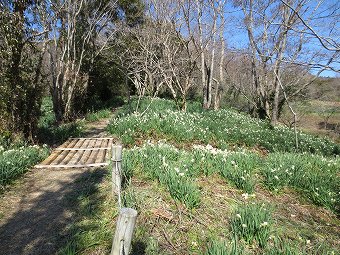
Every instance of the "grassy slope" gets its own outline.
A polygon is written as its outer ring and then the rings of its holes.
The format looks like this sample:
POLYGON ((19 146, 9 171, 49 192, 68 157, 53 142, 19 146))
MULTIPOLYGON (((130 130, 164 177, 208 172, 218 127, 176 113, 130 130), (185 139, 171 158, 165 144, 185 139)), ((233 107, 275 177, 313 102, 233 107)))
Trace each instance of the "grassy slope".
MULTIPOLYGON (((123 107, 108 129, 114 134, 120 137, 129 149, 124 150, 124 168, 126 180, 123 197, 124 205, 136 208, 139 213, 136 231, 133 243, 133 254, 336 254, 340 249, 338 226, 340 222, 336 215, 339 209, 339 159, 331 155, 338 153, 338 146, 330 141, 299 133, 300 151, 296 153, 293 148, 294 138, 291 131, 282 127, 272 129, 267 123, 255 120, 231 110, 223 110, 216 112, 203 112, 196 104, 190 104, 188 113, 177 112, 175 104, 171 101, 157 100, 143 116, 136 114, 128 115, 128 107, 123 107)), ((115 229, 113 223, 118 212, 114 206, 115 201, 110 196, 110 180, 109 175, 98 190, 84 194, 79 203, 89 205, 79 209, 79 221, 75 223, 76 231, 70 236, 70 240, 60 252, 62 254, 105 254, 110 250, 111 234, 115 229)), ((141 109, 147 107, 147 102, 143 100, 141 109)))

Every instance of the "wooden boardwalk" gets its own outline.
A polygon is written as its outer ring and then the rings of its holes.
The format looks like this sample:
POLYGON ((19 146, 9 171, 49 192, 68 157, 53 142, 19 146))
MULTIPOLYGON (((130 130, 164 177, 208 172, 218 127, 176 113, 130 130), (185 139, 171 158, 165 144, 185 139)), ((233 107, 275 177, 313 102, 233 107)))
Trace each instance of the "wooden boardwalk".
POLYGON ((39 168, 59 168, 82 167, 89 167, 104 166, 108 165, 110 151, 112 146, 113 140, 112 138, 71 138, 64 143, 53 151, 51 155, 42 162, 34 167, 39 168))

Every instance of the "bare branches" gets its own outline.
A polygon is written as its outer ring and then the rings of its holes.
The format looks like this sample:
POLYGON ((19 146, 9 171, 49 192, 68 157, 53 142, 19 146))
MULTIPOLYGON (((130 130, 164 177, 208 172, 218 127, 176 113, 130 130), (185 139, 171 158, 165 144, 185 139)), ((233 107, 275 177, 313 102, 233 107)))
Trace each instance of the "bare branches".
MULTIPOLYGON (((296 14, 299 19, 303 24, 320 43, 326 50, 331 51, 339 52, 340 50, 340 43, 334 38, 321 36, 310 24, 309 26, 307 19, 306 19, 300 14, 299 9, 295 8, 290 4, 286 1, 282 0, 280 0, 284 5, 288 7, 296 14)), ((318 6, 321 5, 321 1, 319 1, 318 6)), ((335 12, 335 11, 336 10, 332 11, 335 12)))
POLYGON ((108 36, 104 29, 109 26, 112 28, 111 24, 114 18, 116 1, 110 1, 105 5, 100 4, 96 5, 92 2, 88 0, 75 1, 73 0, 68 0, 55 3, 50 12, 54 14, 53 21, 53 45, 51 45, 50 53, 52 61, 51 66, 53 81, 51 87, 55 112, 58 120, 67 119, 72 118, 72 108, 74 97, 76 92, 82 93, 87 87, 88 79, 88 75, 94 60, 105 48, 110 40, 114 35, 114 30, 111 30, 108 36), (89 66, 84 69, 84 64, 85 60, 89 62, 89 66), (89 51, 90 43, 92 48, 89 51))

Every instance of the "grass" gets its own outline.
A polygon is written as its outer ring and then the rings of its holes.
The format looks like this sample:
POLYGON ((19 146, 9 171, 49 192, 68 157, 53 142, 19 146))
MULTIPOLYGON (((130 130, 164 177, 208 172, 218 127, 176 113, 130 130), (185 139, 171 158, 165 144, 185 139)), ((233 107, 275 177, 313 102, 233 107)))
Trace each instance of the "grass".
MULTIPOLYGON (((175 148, 162 143, 155 145, 151 143, 141 149, 131 150, 129 152, 125 152, 124 157, 125 161, 129 163, 128 169, 134 169, 139 168, 143 169, 150 179, 159 181, 159 183, 165 186, 173 198, 185 204, 190 209, 197 207, 200 202, 200 193, 198 188, 195 184, 191 173, 187 173, 185 169, 180 170, 180 169, 174 166, 176 161, 180 158, 179 151, 175 148)), ((183 160, 187 160, 184 157, 183 160)))
POLYGON ((82 121, 78 121, 57 125, 56 122, 55 115, 53 111, 52 99, 49 97, 44 97, 41 108, 42 114, 39 120, 38 127, 38 132, 37 137, 40 142, 47 144, 51 146, 57 144, 59 144, 65 141, 71 137, 79 137, 83 134, 84 124, 86 124, 82 121))
MULTIPOLYGON (((176 110, 176 104, 172 101, 162 99, 146 100, 140 102, 139 112, 149 109, 142 115, 138 113, 128 114, 128 109, 125 105, 112 121, 108 129, 113 134, 120 135, 123 142, 128 146, 138 144, 141 139, 151 137, 156 140, 163 138, 178 146, 186 148, 193 143, 202 143, 206 145, 194 144, 192 153, 183 150, 179 152, 173 149, 167 148, 146 149, 148 158, 147 162, 135 154, 133 162, 138 161, 147 172, 155 179, 166 185, 173 196, 182 201, 177 192, 179 187, 171 189, 169 183, 179 183, 172 171, 166 170, 160 157, 167 161, 170 157, 170 168, 175 170, 185 168, 186 172, 181 174, 190 177, 197 177, 202 173, 208 176, 213 173, 218 173, 230 183, 249 194, 253 193, 256 185, 261 183, 259 177, 263 177, 263 183, 269 190, 276 191, 285 187, 294 188, 317 205, 320 205, 339 213, 339 175, 340 163, 339 159, 328 156, 338 153, 339 144, 299 132, 299 153, 294 151, 294 136, 292 131, 282 126, 272 128, 265 122, 254 119, 229 109, 224 109, 216 111, 204 111, 195 103, 190 104, 190 111, 185 113, 176 110), (262 156, 268 154, 267 158, 262 156)), ((183 182, 187 187, 187 179, 182 177, 183 182)), ((137 101, 132 101, 133 110, 137 101)))
POLYGON ((60 248, 57 254, 62 255, 89 254, 90 250, 100 247, 102 254, 108 254, 110 250, 113 235, 112 231, 115 217, 117 216, 118 211, 111 196, 110 187, 109 185, 103 185, 103 183, 109 184, 109 179, 104 176, 105 170, 101 169, 97 169, 93 171, 90 171, 88 175, 76 180, 78 182, 83 184, 72 196, 64 198, 68 201, 67 202, 74 205, 74 222, 65 229, 65 231, 67 238, 65 242, 59 246, 60 248))
MULTIPOLYGON (((139 212, 132 247, 132 254, 195 254, 204 255, 249 254, 336 254, 339 248, 337 228, 340 222, 336 215, 339 204, 339 158, 334 156, 338 144, 299 132, 300 152, 294 150, 294 136, 291 130, 283 127, 273 128, 266 122, 256 120, 230 109, 223 109, 215 112, 202 110, 197 103, 190 103, 188 113, 179 112, 174 102, 156 98, 148 109, 149 101, 143 99, 140 103, 139 113, 129 113, 129 107, 125 106, 118 112, 108 128, 112 134, 119 136, 127 147, 123 150, 123 165, 124 181, 122 199, 124 206, 135 208, 139 212)), ((69 228, 69 239, 60 250, 60 254, 105 254, 109 252, 117 217, 116 198, 111 197, 110 174, 101 183, 92 187, 85 185, 79 196, 72 198, 77 209, 77 220, 69 228)), ((132 101, 131 109, 136 109, 136 101, 132 101)))
POLYGON ((206 255, 240 255, 244 254, 244 250, 243 246, 241 246, 235 241, 229 244, 224 241, 220 240, 212 239, 209 243, 207 248, 206 255))
MULTIPOLYGON (((175 105, 171 100, 155 99, 151 102, 150 99, 145 99, 141 104, 140 111, 130 114, 126 105, 111 122, 108 128, 109 132, 120 137, 125 145, 131 146, 144 137, 151 137, 164 138, 179 143, 185 143, 198 142, 206 144, 211 144, 223 149, 232 146, 260 147, 270 152, 295 152, 295 139, 294 132, 290 129, 283 126, 272 127, 265 121, 254 119, 230 109, 223 109, 215 111, 209 111, 203 110, 196 104, 189 104, 189 108, 188 112, 182 112, 174 109, 175 105), (148 103, 152 104, 142 116, 143 109, 147 108, 148 103)), ((314 136, 306 134, 302 132, 298 132, 299 148, 299 152, 304 152, 325 155, 336 155, 340 154, 340 146, 327 139, 318 138, 314 136)))
POLYGON ((266 160, 262 168, 262 173, 265 178, 264 184, 271 190, 275 190, 277 191, 287 186, 296 188, 302 194, 310 199, 314 204, 323 206, 340 213, 340 185, 339 187, 340 180, 339 175, 340 163, 339 159, 331 159, 316 155, 285 153, 271 153, 266 160))
POLYGON ((112 114, 110 109, 101 109, 101 110, 89 112, 85 115, 85 120, 89 122, 94 122, 104 118, 109 118, 111 115, 112 114))
MULTIPOLYGON (((205 229, 216 236, 213 240, 204 235, 200 237, 188 237, 186 245, 189 254, 259 254, 333 254, 337 247, 325 241, 332 233, 324 233, 323 246, 317 245, 317 240, 313 244, 299 240, 305 235, 320 240, 313 228, 301 230, 299 224, 312 224, 298 222, 293 225, 280 219, 281 226, 277 226, 278 212, 271 212, 283 209, 284 205, 279 206, 281 194, 289 189, 293 189, 314 204, 331 210, 335 213, 339 213, 339 158, 334 156, 339 154, 339 144, 298 131, 299 151, 294 148, 294 132, 290 129, 282 126, 272 127, 267 122, 254 119, 230 109, 223 109, 216 111, 205 111, 196 103, 190 103, 188 112, 180 112, 173 101, 155 98, 150 106, 150 99, 141 100, 138 111, 131 113, 126 105, 119 111, 108 128, 111 133, 119 136, 129 149, 125 150, 126 160, 135 171, 129 170, 131 178, 142 178, 143 182, 158 180, 157 175, 165 169, 175 175, 180 173, 190 179, 195 184, 200 195, 200 202, 194 210, 209 223, 205 229), (255 204, 239 202, 240 198, 230 198, 230 193, 225 195, 234 210, 226 211, 227 223, 218 212, 222 195, 215 202, 207 204, 206 190, 202 185, 209 185, 207 178, 216 178, 216 175, 225 180, 225 185, 237 189, 242 195, 242 200, 254 197, 255 204), (270 211, 262 206, 263 194, 261 194, 262 199, 257 199, 258 192, 265 193, 264 188, 272 192, 265 195, 266 204, 271 203, 270 211), (189 240, 197 240, 198 248, 193 248, 189 240), (233 250, 233 244, 245 248, 240 251, 233 250), (219 220, 225 224, 216 225, 219 220), (207 239, 211 240, 207 246, 207 239)), ((175 203, 179 200, 185 206, 185 201, 177 199, 167 188, 166 190, 175 203)), ((139 205, 147 203, 148 199, 139 199, 139 205)), ((133 100, 131 109, 135 109, 137 103, 133 100)), ((325 224, 326 220, 315 224, 325 224)), ((180 215, 182 210, 176 209, 180 215)), ((173 233, 171 238, 178 236, 173 233)), ((214 190, 214 186, 208 187, 214 190)))
POLYGON ((255 203, 249 203, 238 207, 231 221, 231 230, 236 237, 244 239, 248 244, 252 244, 255 240, 258 244, 262 248, 266 247, 270 235, 272 231, 272 217, 270 212, 264 205, 260 205, 255 203))
POLYGON ((10 183, 24 173, 31 167, 43 159, 48 155, 49 151, 47 147, 31 146, 25 146, 16 148, 15 147, 5 150, 2 146, 0 149, 0 192, 4 187, 4 186, 10 183))
MULTIPOLYGON (((294 234, 286 235, 282 229, 286 226, 277 224, 278 206, 288 206, 279 204, 279 200, 275 200, 276 195, 269 201, 264 201, 256 196, 248 199, 241 195, 244 191, 236 189, 232 182, 225 182, 220 173, 213 171, 206 175, 200 165, 201 161, 191 162, 193 158, 197 160, 197 150, 191 150, 178 149, 164 142, 153 144, 149 142, 141 148, 127 149, 123 150, 123 166, 124 174, 127 179, 124 189, 122 198, 124 206, 135 208, 139 212, 134 236, 132 254, 223 254, 288 254, 307 254, 315 249, 321 252, 313 254, 332 254, 336 249, 328 238, 335 238, 324 228, 328 225, 320 226, 320 233, 312 232, 308 238, 312 240, 311 244, 306 245, 306 239, 300 240, 301 234, 301 225, 294 226, 294 234), (193 210, 188 206, 170 193, 168 188, 158 180, 157 174, 152 171, 156 165, 165 163, 175 174, 184 172, 196 186, 200 193, 200 203, 193 210), (184 164, 189 162, 193 163, 185 171, 184 164), (243 230, 242 224, 247 224, 248 232, 243 230), (178 172, 173 168, 182 165, 178 172), (320 249, 321 239, 325 242, 320 249), (263 207, 262 203, 271 204, 263 207), (152 153, 155 157, 149 158, 152 153), (149 164, 147 159, 153 162, 149 164)), ((117 214, 116 199, 111 197, 111 178, 108 174, 101 183, 92 188, 88 185, 84 185, 84 189, 78 197, 73 199, 78 211, 77 216, 78 220, 71 227, 69 240, 59 254, 105 254, 109 251, 114 231, 117 214)), ((303 224, 308 225, 314 230, 316 226, 306 218, 303 224)))
POLYGON ((172 197, 192 208, 199 206, 200 196, 199 188, 195 184, 195 179, 202 175, 209 177, 213 174, 218 174, 231 184, 249 195, 255 192, 256 185, 263 185, 273 192, 278 192, 286 187, 294 188, 303 196, 309 199, 314 204, 328 208, 339 213, 339 185, 340 179, 338 175, 340 167, 339 159, 310 154, 276 153, 271 153, 266 157, 261 157, 256 153, 242 149, 238 151, 222 150, 210 146, 194 145, 191 150, 179 149, 163 141, 158 141, 157 143, 147 142, 143 146, 124 151, 125 163, 125 168, 129 177, 133 176, 133 169, 141 169, 152 180, 157 180, 167 188, 172 197))

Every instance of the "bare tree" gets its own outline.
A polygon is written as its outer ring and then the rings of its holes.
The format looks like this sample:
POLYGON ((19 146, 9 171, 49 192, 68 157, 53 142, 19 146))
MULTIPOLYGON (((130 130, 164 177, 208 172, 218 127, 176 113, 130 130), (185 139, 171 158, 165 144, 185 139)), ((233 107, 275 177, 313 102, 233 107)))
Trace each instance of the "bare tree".
POLYGON ((220 56, 219 67, 219 78, 213 79, 216 83, 216 85, 214 93, 214 100, 213 105, 215 110, 216 110, 220 107, 221 93, 223 89, 222 85, 225 85, 224 74, 224 70, 225 48, 225 41, 224 34, 225 18, 224 9, 226 2, 227 1, 223 0, 221 1, 217 1, 217 7, 214 6, 216 14, 220 21, 219 26, 218 24, 220 47, 220 51, 219 58, 220 56))
POLYGON ((197 67, 196 62, 198 57, 193 42, 193 37, 183 35, 183 29, 187 29, 187 17, 189 9, 184 8, 182 1, 149 1, 145 3, 148 11, 144 23, 133 27, 126 26, 122 28, 122 32, 125 36, 120 42, 124 49, 120 58, 123 65, 127 66, 130 80, 134 83, 140 98, 145 94, 155 96, 161 91, 168 90, 171 94, 182 110, 186 110, 186 105, 187 95, 190 89, 194 86, 197 67), (133 42, 133 47, 126 45, 129 37, 133 42))
MULTIPOLYGON (((252 99, 254 103, 253 114, 261 118, 266 118, 270 119, 272 124, 276 126, 283 105, 287 100, 295 97, 301 94, 304 90, 326 67, 322 67, 315 76, 310 74, 313 67, 313 63, 317 62, 322 63, 323 52, 319 49, 312 48, 311 43, 311 39, 306 31, 309 29, 301 22, 298 13, 307 13, 311 19, 314 14, 309 9, 308 1, 304 0, 296 1, 295 9, 290 8, 287 4, 282 3, 282 1, 250 1, 240 1, 236 4, 243 9, 245 27, 248 35, 250 47, 252 83, 252 89, 255 95, 252 99), (286 92, 286 100, 284 95, 280 80, 285 84, 286 92), (295 72, 300 72, 297 76, 291 75, 295 72)), ((326 65, 330 64, 329 59, 326 65)))
POLYGON ((72 118, 73 110, 74 97, 76 93, 82 93, 86 90, 88 81, 88 70, 84 70, 84 65, 85 61, 89 62, 90 67, 96 57, 105 47, 114 34, 112 23, 115 13, 116 8, 115 1, 109 1, 104 4, 95 1, 87 0, 73 1, 75 0, 68 0, 64 1, 55 1, 50 12, 54 13, 52 28, 52 43, 49 50, 50 56, 52 82, 50 88, 53 101, 53 106, 57 121, 66 120, 72 118))

